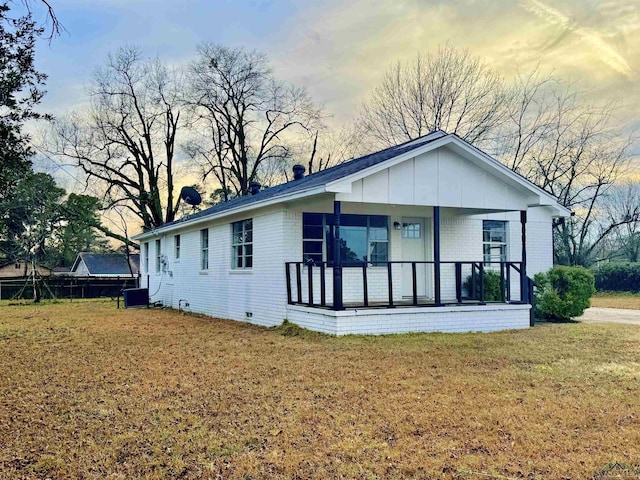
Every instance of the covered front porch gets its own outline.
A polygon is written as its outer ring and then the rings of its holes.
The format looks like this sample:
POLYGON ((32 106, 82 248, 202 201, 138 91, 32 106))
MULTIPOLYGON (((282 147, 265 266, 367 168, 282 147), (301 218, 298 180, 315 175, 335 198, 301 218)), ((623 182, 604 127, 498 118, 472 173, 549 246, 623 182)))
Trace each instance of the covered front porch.
MULTIPOLYGON (((359 333, 397 333, 405 331, 449 331, 498 330, 512 328, 525 328, 534 323, 531 306, 533 284, 526 274, 527 257, 526 238, 527 210, 519 210, 510 216, 518 219, 519 241, 512 243, 508 252, 499 248, 497 256, 491 256, 491 242, 483 242, 484 231, 465 226, 474 218, 475 225, 483 225, 478 215, 495 213, 495 210, 459 210, 446 209, 443 235, 442 209, 438 206, 423 207, 423 215, 387 215, 389 238, 385 239, 382 228, 377 236, 388 243, 368 242, 366 255, 345 254, 345 241, 340 230, 350 231, 344 221, 354 209, 354 205, 334 200, 330 226, 324 225, 325 244, 324 256, 303 253, 303 261, 286 262, 287 319, 312 329, 336 334, 359 333)), ((303 223, 303 238, 314 228, 303 223)), ((510 232, 516 227, 512 222, 510 232)))

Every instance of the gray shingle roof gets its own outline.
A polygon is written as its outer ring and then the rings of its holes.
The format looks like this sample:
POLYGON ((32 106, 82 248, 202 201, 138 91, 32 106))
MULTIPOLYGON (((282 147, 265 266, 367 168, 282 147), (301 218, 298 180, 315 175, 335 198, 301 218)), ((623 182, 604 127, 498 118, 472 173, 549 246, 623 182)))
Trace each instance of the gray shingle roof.
POLYGON ((131 271, 128 264, 126 256, 122 254, 94 253, 83 252, 78 255, 84 262, 91 275, 130 275, 132 270, 134 275, 137 275, 139 271, 139 254, 130 254, 131 271))
POLYGON ((302 179, 290 181, 286 183, 266 188, 254 195, 244 196, 220 203, 201 211, 164 225, 163 228, 200 218, 221 213, 228 210, 273 198, 307 190, 330 183, 410 151, 416 149, 445 136, 446 132, 436 131, 417 139, 413 140, 391 147, 306 176, 302 179))

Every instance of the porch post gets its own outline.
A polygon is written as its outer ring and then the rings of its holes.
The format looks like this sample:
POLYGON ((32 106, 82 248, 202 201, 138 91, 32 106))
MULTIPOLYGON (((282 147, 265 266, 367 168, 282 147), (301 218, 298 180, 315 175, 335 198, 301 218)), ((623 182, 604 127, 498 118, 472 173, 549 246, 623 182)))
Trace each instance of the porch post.
POLYGON ((433 206, 433 236, 434 234, 433 242, 434 264, 434 298, 436 307, 441 305, 441 296, 440 253, 440 206, 433 206))
POLYGON ((521 300, 525 302, 529 303, 530 299, 528 297, 528 288, 526 268, 527 259, 526 246, 526 233, 527 211, 525 210, 520 211, 522 252, 521 255, 521 300))
POLYGON ((333 240, 333 310, 344 310, 343 300, 342 277, 342 268, 340 250, 340 231, 341 209, 341 201, 334 201, 334 217, 333 240))

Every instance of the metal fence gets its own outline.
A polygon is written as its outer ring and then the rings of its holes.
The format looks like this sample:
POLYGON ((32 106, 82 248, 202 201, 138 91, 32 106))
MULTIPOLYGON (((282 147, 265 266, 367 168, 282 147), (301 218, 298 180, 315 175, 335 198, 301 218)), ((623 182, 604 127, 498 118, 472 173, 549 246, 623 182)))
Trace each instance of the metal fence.
MULTIPOLYGON (((527 293, 521 289, 524 279, 521 262, 443 261, 390 261, 383 262, 342 265, 340 296, 344 302, 339 305, 349 308, 390 307, 399 306, 439 306, 447 304, 528 303, 527 293), (431 284, 432 295, 426 294, 431 284), (442 295, 432 293, 441 290, 442 295), (434 273, 437 264, 438 276, 434 273)), ((332 267, 329 263, 286 262, 285 267, 288 304, 322 307, 334 309, 332 267)))
MULTIPOLYGON (((35 278, 35 286, 39 291, 42 298, 48 299, 55 298, 64 299, 83 298, 116 297, 120 295, 123 289, 137 287, 138 278, 126 277, 86 277, 57 276, 35 278)), ((21 278, 0 278, 0 300, 21 299, 34 299, 34 278, 21 278)))

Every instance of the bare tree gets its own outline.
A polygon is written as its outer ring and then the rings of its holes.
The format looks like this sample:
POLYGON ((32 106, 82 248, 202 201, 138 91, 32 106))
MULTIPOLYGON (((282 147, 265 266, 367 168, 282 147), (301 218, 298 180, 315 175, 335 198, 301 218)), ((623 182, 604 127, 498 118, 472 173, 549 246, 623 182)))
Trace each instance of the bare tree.
MULTIPOLYGON (((324 123, 319 123, 315 129, 308 129, 301 134, 289 139, 287 143, 289 151, 289 156, 278 160, 265 163, 260 172, 260 181, 263 186, 270 186, 289 181, 293 178, 293 165, 300 164, 305 166, 308 174, 315 173, 344 163, 358 156, 362 151, 362 137, 356 125, 352 125, 332 128, 324 123)), ((222 192, 217 189, 212 196, 218 200, 222 192)))
MULTIPOLYGON (((362 132, 356 124, 355 126, 344 126, 336 128, 330 128, 326 127, 316 130, 313 136, 313 143, 311 144, 310 151, 306 157, 308 158, 307 165, 309 174, 327 169, 327 168, 344 163, 354 158, 363 152, 362 138, 362 132)), ((306 148, 309 149, 309 142, 306 142, 306 148)))
POLYGON ((46 24, 49 28, 49 36, 47 37, 50 41, 56 36, 60 34, 65 29, 55 13, 54 8, 48 0, 21 0, 21 3, 23 3, 27 9, 29 13, 32 13, 34 3, 39 3, 43 5, 46 11, 46 24))
POLYGON ((228 192, 238 195, 247 195, 251 181, 259 180, 262 173, 270 163, 279 163, 291 156, 290 146, 287 139, 297 129, 304 131, 313 127, 320 116, 319 109, 314 106, 305 90, 284 83, 275 79, 264 55, 256 52, 229 48, 217 45, 205 44, 198 48, 199 58, 191 65, 188 98, 195 114, 194 128, 203 132, 186 145, 187 153, 204 164, 203 179, 213 175, 218 180, 224 201, 229 198, 228 192))
POLYGON ((617 225, 612 234, 612 238, 608 246, 607 257, 621 259, 631 262, 640 262, 640 183, 627 181, 617 185, 611 189, 604 202, 602 210, 602 224, 605 229, 607 225, 617 225))
POLYGON ((447 45, 439 48, 436 52, 419 56, 411 63, 398 63, 385 73, 381 82, 368 97, 363 106, 360 119, 364 131, 372 141, 383 147, 395 145, 424 135, 439 129, 455 134, 472 143, 478 144, 490 136, 506 119, 510 95, 500 76, 477 59, 471 56, 467 50, 459 50, 447 45))
POLYGON ((563 110, 556 105, 559 101, 558 94, 554 93, 553 87, 562 85, 554 79, 540 75, 540 70, 536 69, 527 74, 518 74, 509 88, 510 92, 507 119, 494 133, 492 140, 485 147, 511 169, 527 177, 532 174, 530 158, 540 157, 544 148, 544 141, 548 132, 557 121, 558 112, 563 110))
MULTIPOLYGON (((46 30, 48 33, 47 38, 50 42, 63 31, 65 31, 64 27, 57 16, 51 2, 47 0, 4 0, 2 8, 6 13, 12 9, 9 4, 21 4, 25 7, 26 13, 30 20, 35 12, 39 9, 36 5, 44 6, 45 14, 45 19, 43 25, 37 28, 38 35, 42 35, 46 30)), ((1 16, 0 22, 10 24, 18 19, 9 14, 1 16)), ((18 15, 19 17, 24 15, 24 11, 18 15)))
POLYGON ((615 105, 610 102, 591 104, 583 100, 584 95, 571 84, 565 84, 555 79, 542 77, 535 73, 518 78, 515 84, 512 110, 494 144, 496 157, 508 166, 558 198, 561 204, 574 212, 575 216, 557 225, 555 260, 560 263, 589 265, 601 244, 613 231, 628 221, 625 216, 608 216, 605 222, 601 213, 606 196, 613 185, 624 176, 628 166, 634 138, 624 133, 624 126, 615 117, 615 105))
POLYGON ((174 220, 178 203, 174 193, 176 137, 181 124, 180 104, 175 73, 157 60, 143 61, 137 48, 123 48, 108 57, 106 65, 96 71, 90 89, 92 103, 90 108, 55 122, 49 150, 83 169, 89 183, 94 183, 105 192, 107 206, 122 205, 142 221, 144 228, 152 228, 174 220))
POLYGON ((291 180, 293 165, 298 164, 304 165, 309 175, 346 162, 358 156, 363 151, 362 144, 362 136, 356 125, 350 125, 339 127, 330 127, 323 122, 314 129, 310 129, 290 141, 289 145, 290 151, 290 158, 286 158, 277 163, 272 162, 262 171, 261 180, 266 185, 273 185, 291 180))

